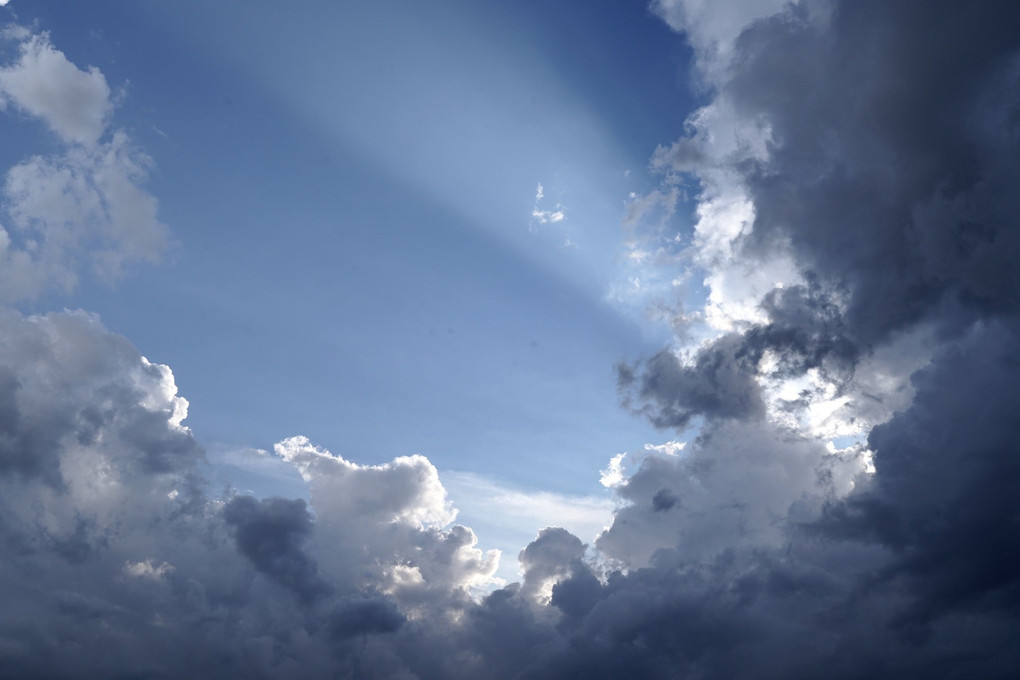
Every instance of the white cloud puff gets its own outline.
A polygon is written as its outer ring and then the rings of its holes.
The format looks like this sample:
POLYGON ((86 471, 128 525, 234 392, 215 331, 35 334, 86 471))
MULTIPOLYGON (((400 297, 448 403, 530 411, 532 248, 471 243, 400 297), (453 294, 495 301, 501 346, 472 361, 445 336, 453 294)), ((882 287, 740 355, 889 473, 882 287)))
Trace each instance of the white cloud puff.
POLYGON ((15 64, 0 68, 0 96, 22 110, 45 120, 68 145, 62 153, 31 156, 7 170, 2 187, 7 220, 0 230, 0 303, 35 298, 52 288, 68 293, 76 286, 83 269, 105 282, 121 277, 126 266, 139 261, 156 262, 171 243, 167 228, 157 217, 157 200, 143 188, 153 162, 120 130, 101 140, 111 111, 108 85, 99 70, 81 71, 50 45, 48 37, 19 27, 6 29, 7 37, 20 41, 21 57, 15 64))
POLYGON ((7 30, 5 38, 21 38, 19 59, 13 64, 0 68, 0 97, 26 113, 40 118, 66 142, 93 147, 104 132, 112 110, 110 89, 103 74, 94 66, 82 71, 68 60, 64 53, 54 48, 47 34, 29 35, 22 30, 7 30))

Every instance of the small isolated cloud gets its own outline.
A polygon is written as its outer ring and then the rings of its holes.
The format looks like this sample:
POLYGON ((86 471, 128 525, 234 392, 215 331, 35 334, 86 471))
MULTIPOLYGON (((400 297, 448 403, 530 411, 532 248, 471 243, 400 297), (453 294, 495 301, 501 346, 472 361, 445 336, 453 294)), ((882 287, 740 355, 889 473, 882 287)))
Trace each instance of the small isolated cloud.
POLYGON ((541 211, 536 209, 532 213, 532 217, 536 219, 540 224, 555 223, 559 222, 565 219, 565 214, 561 209, 557 209, 549 211, 541 211))
POLYGON ((644 450, 663 455, 677 456, 686 448, 687 442, 673 440, 660 444, 644 444, 644 450))
POLYGON ((626 451, 613 456, 605 469, 600 472, 600 477, 599 481, 604 487, 611 488, 618 486, 624 482, 626 477, 623 468, 623 461, 626 455, 626 451))
POLYGON ((545 188, 540 182, 537 186, 531 218, 529 225, 529 230, 536 234, 538 230, 537 225, 554 224, 562 222, 566 219, 565 209, 559 201, 550 209, 545 209, 541 206, 545 198, 545 188))

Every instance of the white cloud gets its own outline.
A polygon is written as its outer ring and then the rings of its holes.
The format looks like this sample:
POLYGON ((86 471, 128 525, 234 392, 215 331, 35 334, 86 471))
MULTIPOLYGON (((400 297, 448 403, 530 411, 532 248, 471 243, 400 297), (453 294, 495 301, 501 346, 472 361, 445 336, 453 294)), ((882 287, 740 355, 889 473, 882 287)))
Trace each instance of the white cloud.
POLYGON ((51 286, 67 292, 75 287, 83 264, 89 263, 93 274, 105 281, 122 277, 126 265, 139 261, 156 261, 169 246, 168 229, 158 220, 156 199, 143 189, 151 160, 122 133, 116 133, 110 141, 91 148, 73 147, 61 156, 33 156, 7 171, 3 189, 11 225, 4 235, 4 246, 0 257, 8 263, 0 277, 0 297, 8 301, 35 297, 51 286))
POLYGON ((304 436, 294 436, 273 445, 276 454, 296 467, 311 487, 313 503, 320 511, 338 516, 347 516, 354 511, 370 521, 405 523, 416 527, 445 526, 455 519, 456 513, 447 497, 436 470, 426 458, 419 455, 400 457, 388 464, 375 466, 361 466, 314 445, 304 436))
POLYGON ((661 455, 668 455, 675 456, 680 454, 687 447, 687 442, 672 440, 661 444, 645 444, 643 448, 647 451, 654 452, 661 455))
POLYGON ((843 497, 853 489, 853 479, 869 462, 849 451, 845 458, 834 455, 821 441, 805 438, 792 431, 765 423, 745 423, 731 422, 703 433, 694 446, 684 450, 684 456, 675 455, 682 448, 677 441, 649 449, 636 471, 613 489, 627 505, 616 512, 613 525, 598 538, 596 545, 609 558, 628 567, 645 567, 658 550, 676 551, 687 561, 710 561, 724 550, 741 546, 778 546, 784 539, 789 515, 819 509, 821 500, 843 497))
POLYGON ((622 465, 627 452, 623 452, 613 456, 608 465, 604 470, 600 471, 599 483, 608 488, 612 488, 621 484, 625 481, 625 476, 622 465))
POLYGON ((174 567, 167 562, 163 562, 157 565, 151 558, 146 560, 137 562, 125 562, 123 570, 126 575, 136 578, 142 578, 157 581, 163 580, 166 575, 174 571, 174 567))
POLYGON ((561 209, 543 211, 539 210, 533 210, 532 215, 540 224, 552 223, 556 223, 565 219, 565 214, 561 209))
POLYGON ((94 146, 104 131, 112 109, 109 87, 102 73, 96 68, 91 66, 86 70, 79 69, 51 44, 48 34, 28 35, 20 45, 20 59, 15 63, 0 69, 0 97, 27 113, 42 119, 66 142, 94 146))
POLYGON ((697 55, 697 66, 711 79, 720 77, 732 57, 736 40, 742 31, 755 21, 773 15, 784 7, 791 0, 729 0, 725 2, 714 2, 710 0, 652 0, 652 9, 664 19, 674 30, 687 36, 697 55))
POLYGON ((386 582, 410 598, 425 598, 427 593, 486 587, 499 565, 499 551, 476 549, 477 540, 471 529, 458 525, 445 529, 458 516, 435 468, 425 457, 419 455, 400 457, 385 465, 367 466, 357 465, 312 444, 306 437, 290 437, 273 446, 276 454, 297 467, 310 487, 311 505, 317 516, 316 548, 323 571, 338 580, 364 584, 386 582), (401 577, 403 567, 413 567, 421 578, 409 581, 401 577), (358 545, 359 551, 337 551, 335 545, 358 545))
POLYGON ((75 287, 84 268, 101 280, 110 281, 121 277, 126 266, 139 261, 155 262, 169 246, 168 229, 158 220, 156 199, 143 188, 153 161, 120 130, 100 142, 110 112, 109 89, 99 70, 80 71, 49 44, 47 35, 34 35, 19 26, 5 32, 21 42, 21 60, 0 70, 0 97, 45 120, 69 145, 63 153, 29 157, 8 170, 3 185, 7 219, 0 232, 0 301, 9 302, 34 298, 51 288, 67 292, 75 287))
POLYGON ((534 203, 529 224, 529 230, 533 233, 538 233, 537 225, 552 224, 560 223, 567 219, 564 206, 558 201, 551 209, 543 209, 541 205, 545 197, 545 188, 542 183, 538 183, 535 195, 534 203))

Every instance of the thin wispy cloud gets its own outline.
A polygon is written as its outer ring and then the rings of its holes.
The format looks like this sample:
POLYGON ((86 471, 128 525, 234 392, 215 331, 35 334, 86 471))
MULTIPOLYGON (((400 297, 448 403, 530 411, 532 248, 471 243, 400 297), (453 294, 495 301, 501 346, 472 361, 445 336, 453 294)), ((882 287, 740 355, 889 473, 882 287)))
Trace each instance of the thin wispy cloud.
POLYGON ((564 221, 566 217, 563 206, 558 202, 550 209, 542 209, 545 202, 545 189, 540 182, 537 186, 534 203, 531 215, 532 220, 529 224, 529 230, 533 232, 537 233, 538 229, 538 225, 555 224, 564 221))

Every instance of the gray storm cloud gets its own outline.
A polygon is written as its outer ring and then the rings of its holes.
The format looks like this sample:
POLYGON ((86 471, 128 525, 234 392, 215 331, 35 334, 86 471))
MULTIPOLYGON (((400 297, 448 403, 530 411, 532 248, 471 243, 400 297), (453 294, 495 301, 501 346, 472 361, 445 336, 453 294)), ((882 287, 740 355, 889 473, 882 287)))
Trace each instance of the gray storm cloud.
MULTIPOLYGON (((1020 178, 1020 13, 1012 3, 887 2, 711 3, 663 0, 652 7, 692 45, 708 103, 688 120, 688 136, 658 149, 651 165, 665 175, 661 196, 684 184, 696 194, 694 234, 686 257, 708 290, 698 329, 651 358, 617 367, 624 404, 665 430, 695 432, 684 450, 646 452, 631 475, 613 483, 622 505, 592 547, 563 529, 547 528, 519 555, 524 582, 504 586, 492 580, 498 555, 480 551, 472 530, 459 525, 435 467, 421 455, 363 467, 297 436, 277 443, 274 455, 296 467, 310 487, 310 501, 211 494, 199 471, 205 453, 184 424, 188 404, 178 396, 173 375, 83 311, 31 316, 0 312, 0 676, 8 677, 695 678, 1011 678, 1019 675, 1019 406, 1020 291, 1016 187, 1020 178)), ((71 72, 45 37, 16 32, 25 47, 7 74, 45 62, 84 106, 43 108, 52 98, 9 78, 0 81, 7 104, 44 120, 81 160, 30 159, 7 174, 6 222, 52 240, 57 254, 25 264, 38 281, 10 273, 0 280, 9 300, 68 276, 67 261, 89 260, 110 233, 116 261, 156 256, 155 204, 138 192, 122 218, 88 210, 88 197, 45 216, 30 194, 56 174, 70 185, 115 151, 97 70, 71 72)), ((18 250, 9 246, 10 272, 17 272, 18 250)))

